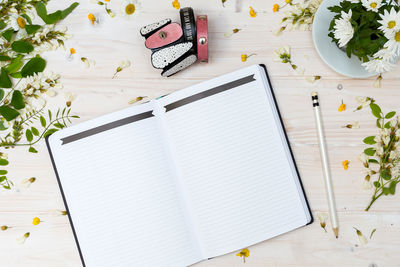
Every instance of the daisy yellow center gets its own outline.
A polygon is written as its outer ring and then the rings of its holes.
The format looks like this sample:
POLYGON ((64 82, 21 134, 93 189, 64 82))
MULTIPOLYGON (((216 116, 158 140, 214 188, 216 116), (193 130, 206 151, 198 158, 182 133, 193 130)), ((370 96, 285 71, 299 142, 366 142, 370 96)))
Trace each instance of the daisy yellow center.
POLYGON ((26 22, 24 18, 20 17, 17 18, 17 23, 20 28, 24 29, 26 25, 26 22))
POLYGON ((395 38, 396 42, 400 42, 400 31, 398 31, 397 33, 396 31, 395 38))
POLYGON ((388 28, 391 29, 395 27, 396 26, 396 22, 394 21, 389 21, 388 24, 388 28))
POLYGON ((372 3, 369 5, 373 8, 376 8, 377 4, 376 3, 372 3))
POLYGON ((136 9, 134 4, 131 3, 127 5, 126 4, 125 11, 127 15, 131 15, 135 12, 135 8, 136 9))

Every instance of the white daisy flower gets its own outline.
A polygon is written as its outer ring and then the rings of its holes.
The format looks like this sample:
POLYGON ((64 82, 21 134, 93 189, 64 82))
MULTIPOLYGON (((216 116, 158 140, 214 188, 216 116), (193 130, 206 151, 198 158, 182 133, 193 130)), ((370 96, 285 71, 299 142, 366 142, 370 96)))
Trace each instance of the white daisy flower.
POLYGON ((388 48, 390 50, 396 55, 400 55, 400 30, 396 30, 396 31, 389 32, 384 36, 389 39, 388 40, 385 44, 384 47, 388 48))
POLYGON ((385 34, 394 32, 395 31, 399 29, 400 29, 400 12, 396 12, 393 6, 389 13, 386 9, 385 9, 383 14, 380 14, 380 18, 381 16, 382 20, 378 20, 378 21, 381 25, 378 29, 382 30, 385 34))
POLYGON ((12 13, 9 18, 9 20, 7 24, 12 27, 14 31, 18 31, 21 29, 25 29, 25 27, 27 23, 26 19, 18 15, 19 14, 12 13))
POLYGON ((373 73, 381 73, 386 72, 392 70, 395 66, 396 65, 387 60, 385 60, 381 58, 374 58, 367 62, 365 62, 361 64, 368 72, 373 73))
POLYGON ((352 39, 354 32, 354 30, 352 26, 350 21, 352 16, 352 12, 351 10, 346 14, 343 10, 341 13, 341 18, 335 20, 334 33, 334 35, 335 39, 339 40, 338 43, 339 47, 343 47, 352 39))
POLYGON ((382 5, 382 0, 361 0, 363 6, 369 11, 371 11, 378 12, 379 9, 382 5))
POLYGON ((349 2, 354 3, 359 3, 362 1, 360 0, 348 0, 349 2))
POLYGON ((121 5, 121 12, 124 17, 129 19, 133 17, 137 10, 141 8, 141 3, 136 0, 124 0, 121 5))

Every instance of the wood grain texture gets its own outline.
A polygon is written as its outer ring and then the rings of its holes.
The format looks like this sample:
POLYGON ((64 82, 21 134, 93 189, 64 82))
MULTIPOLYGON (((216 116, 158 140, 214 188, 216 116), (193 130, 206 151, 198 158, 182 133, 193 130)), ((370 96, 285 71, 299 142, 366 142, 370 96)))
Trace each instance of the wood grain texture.
MULTIPOLYGON (((72 62, 66 60, 67 52, 60 51, 47 53, 48 69, 61 74, 64 87, 57 97, 49 99, 49 108, 64 104, 64 92, 73 92, 78 98, 72 103, 73 111, 81 116, 82 121, 127 107, 129 100, 139 96, 156 97, 248 65, 261 63, 266 64, 276 93, 283 118, 313 213, 328 211, 310 97, 311 90, 318 90, 320 97, 340 223, 340 239, 334 239, 328 222, 326 234, 320 227, 318 222, 303 228, 251 247, 250 255, 245 264, 233 253, 197 264, 198 267, 215 266, 374 266, 385 267, 400 266, 400 199, 399 195, 381 198, 368 213, 364 211, 372 193, 362 190, 363 172, 361 164, 357 159, 363 148, 362 138, 376 133, 375 122, 367 110, 351 112, 356 107, 355 96, 368 96, 375 98, 385 111, 398 110, 400 97, 398 69, 385 75, 380 90, 372 87, 374 79, 355 80, 336 74, 323 63, 314 49, 310 32, 286 32, 280 37, 273 36, 272 31, 279 27, 278 22, 281 14, 272 13, 273 0, 260 0, 244 1, 228 0, 225 8, 216 0, 180 0, 182 6, 192 6, 197 14, 207 14, 209 18, 210 64, 197 64, 166 80, 150 65, 150 51, 144 47, 144 40, 139 33, 139 27, 167 17, 178 20, 178 13, 172 6, 171 1, 141 0, 142 7, 133 19, 128 21, 118 17, 109 19, 102 8, 85 1, 63 23, 75 37, 66 42, 66 48, 75 47, 77 54, 72 62), (304 78, 295 74, 288 65, 272 62, 272 51, 282 45, 291 45, 294 63, 306 68, 305 75, 321 75, 323 79, 313 84, 306 82, 304 78), (367 245, 360 245, 353 227, 358 227, 367 237, 375 227, 377 232, 367 245), (111 78, 119 62, 124 59, 132 60, 132 67, 121 72, 115 79, 111 78), (97 61, 95 68, 85 69, 80 61, 81 56, 97 61), (100 25, 92 27, 87 18, 89 11, 100 17, 100 25), (360 122, 361 129, 346 129, 341 126, 356 121, 360 122), (241 62, 240 55, 244 53, 257 53, 246 62, 241 62), (223 36, 234 28, 243 29, 229 39, 223 36), (342 99, 347 105, 347 111, 340 113, 336 111, 342 99), (248 11, 249 4, 258 12, 257 18, 250 18, 248 11), (343 170, 341 162, 346 159, 351 160, 348 172, 343 170), (337 90, 337 84, 342 84, 343 90, 337 90)), ((9 176, 20 189, 10 192, 0 191, 0 225, 9 225, 14 228, 0 233, 0 267, 81 267, 78 254, 67 218, 51 216, 51 210, 64 209, 62 200, 44 143, 37 147, 40 153, 36 155, 27 152, 26 148, 8 150, 10 163, 9 176), (29 188, 20 188, 20 181, 31 176, 37 177, 37 181, 29 188), (15 238, 31 231, 31 238, 23 245, 18 245, 15 238), (32 226, 32 219, 35 215, 45 221, 37 226, 32 226)), ((62 8, 73 1, 54 1, 49 4, 49 9, 62 8)), ((120 0, 111 0, 111 8, 118 13, 120 0)), ((247 229, 236 229, 243 232, 247 229)))

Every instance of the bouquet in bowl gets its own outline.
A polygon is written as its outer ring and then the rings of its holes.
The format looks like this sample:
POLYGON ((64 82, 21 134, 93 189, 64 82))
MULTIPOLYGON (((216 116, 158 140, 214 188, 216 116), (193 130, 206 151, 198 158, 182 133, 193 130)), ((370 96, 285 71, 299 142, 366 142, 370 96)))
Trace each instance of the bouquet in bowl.
POLYGON ((389 71, 393 69, 400 55, 400 8, 396 1, 390 0, 345 0, 338 5, 327 8, 332 12, 336 14, 330 24, 328 36, 332 38, 332 41, 336 43, 338 47, 346 52, 349 58, 353 55, 357 57, 362 61, 362 65, 368 72, 375 73, 381 73, 389 71))

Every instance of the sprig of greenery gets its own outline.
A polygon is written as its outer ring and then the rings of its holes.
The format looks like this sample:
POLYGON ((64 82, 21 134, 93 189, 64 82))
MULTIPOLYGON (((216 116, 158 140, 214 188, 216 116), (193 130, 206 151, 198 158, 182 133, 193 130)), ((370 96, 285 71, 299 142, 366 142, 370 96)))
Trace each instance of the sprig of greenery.
POLYGON ((366 145, 370 145, 363 152, 361 156, 362 161, 367 171, 367 175, 364 179, 369 182, 372 177, 377 178, 373 181, 374 191, 370 202, 365 210, 368 211, 371 207, 373 203, 383 195, 395 195, 396 186, 400 181, 400 144, 399 140, 400 132, 400 118, 395 116, 397 112, 393 111, 384 114, 381 109, 376 103, 372 102, 369 106, 374 117, 376 117, 376 125, 379 129, 378 135, 365 137, 363 141, 366 145))
MULTIPOLYGON (((46 6, 49 0, 5 0, 0 3, 0 96, 0 133, 4 133, 0 140, 0 148, 13 148, 17 146, 29 146, 28 151, 34 153, 38 152, 34 146, 45 137, 66 126, 70 123, 72 118, 80 118, 75 115, 70 115, 71 108, 57 109, 55 117, 49 109, 44 116, 45 103, 38 109, 32 108, 30 99, 34 100, 38 98, 50 88, 57 86, 59 76, 47 76, 42 74, 46 67, 46 60, 39 55, 43 44, 49 44, 54 47, 64 46, 65 31, 55 30, 54 25, 68 16, 79 4, 75 2, 63 10, 58 10, 52 13, 48 13, 46 6), (30 15, 34 11, 45 24, 34 24, 30 15), (40 123, 41 127, 34 125, 40 123), (18 27, 14 28, 17 21, 18 27), (20 142, 24 139, 25 143, 20 142)), ((0 170, 0 185, 5 189, 11 189, 12 183, 6 176, 8 174, 7 170, 0 170)), ((4 153, 0 152, 0 166, 7 166, 9 163, 4 153)))

